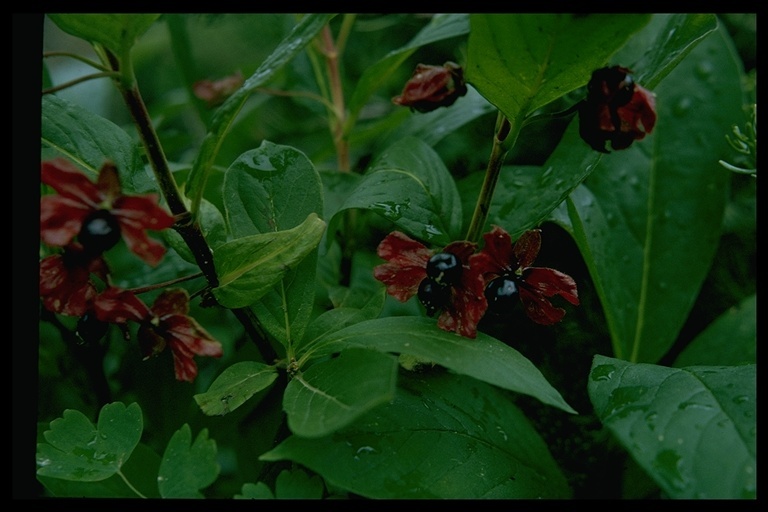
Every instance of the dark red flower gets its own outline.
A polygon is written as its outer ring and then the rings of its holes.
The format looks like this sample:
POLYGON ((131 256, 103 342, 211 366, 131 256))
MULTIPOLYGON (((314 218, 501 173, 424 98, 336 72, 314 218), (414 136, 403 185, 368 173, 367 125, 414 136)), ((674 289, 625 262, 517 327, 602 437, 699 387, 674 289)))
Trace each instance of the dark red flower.
POLYGON ((196 378, 198 370, 193 355, 217 357, 222 356, 222 346, 193 318, 188 316, 189 306, 189 294, 183 289, 167 289, 157 297, 151 309, 130 291, 110 287, 97 296, 94 302, 94 309, 98 319, 105 322, 124 323, 129 320, 139 322, 138 341, 146 359, 163 351, 166 345, 170 346, 174 360, 175 375, 177 380, 192 382, 196 378))
POLYGON ((467 93, 467 88, 464 82, 462 68, 453 62, 447 62, 442 66, 418 64, 411 77, 405 85, 401 95, 391 99, 394 104, 409 107, 423 113, 432 111, 442 106, 450 106, 460 97, 467 93))
POLYGON ((146 229, 161 230, 173 226, 174 218, 159 206, 157 195, 128 196, 122 194, 116 167, 110 162, 105 163, 101 168, 97 183, 92 182, 67 160, 59 158, 42 162, 41 169, 42 182, 52 187, 58 194, 41 197, 41 238, 47 245, 65 247, 76 237, 87 253, 97 255, 115 245, 121 236, 130 250, 151 265, 158 265, 165 252, 163 245, 147 236, 146 229))
POLYGON ((581 136, 593 149, 608 154, 605 144, 610 140, 613 150, 626 149, 633 141, 642 139, 653 130, 657 117, 655 109, 655 95, 634 82, 631 71, 619 66, 600 68, 594 72, 587 86, 588 90, 587 97, 579 107, 579 127, 581 136))
POLYGON ((95 274, 105 281, 107 272, 106 264, 100 256, 93 256, 85 252, 80 244, 74 243, 66 247, 62 253, 45 257, 40 263, 40 270, 39 291, 44 307, 52 312, 72 316, 82 316, 90 309, 91 303, 97 293, 97 288, 91 280, 91 273, 95 274))
POLYGON ((441 310, 437 325, 444 330, 455 332, 466 337, 475 338, 477 333, 477 324, 485 312, 487 304, 484 294, 484 283, 481 275, 468 266, 469 259, 476 249, 476 245, 467 241, 457 241, 448 245, 439 252, 431 250, 419 242, 396 230, 386 236, 378 246, 377 255, 388 262, 374 267, 374 277, 386 285, 388 293, 401 302, 405 302, 415 295, 420 294, 420 298, 430 314, 441 310), (446 278, 441 270, 427 274, 431 258, 444 254, 453 255, 461 270, 453 273, 450 279, 446 278), (430 299, 425 299, 424 292, 419 291, 422 283, 434 288, 428 291, 430 299))
POLYGON ((244 84, 244 78, 242 74, 239 70, 234 74, 215 81, 207 80, 200 80, 194 83, 192 87, 194 93, 196 97, 206 102, 209 109, 221 104, 244 84))
POLYGON ((492 292, 492 296, 489 300, 489 310, 496 301, 507 306, 507 298, 515 298, 518 294, 528 317, 536 323, 549 325, 560 321, 565 314, 565 310, 552 305, 548 298, 559 295, 575 306, 579 304, 576 283, 571 277, 559 271, 549 268, 531 266, 539 252, 541 244, 541 230, 527 230, 513 245, 510 235, 499 226, 494 226, 491 232, 483 235, 485 244, 482 250, 470 258, 470 266, 480 272, 487 286, 486 293, 492 292))

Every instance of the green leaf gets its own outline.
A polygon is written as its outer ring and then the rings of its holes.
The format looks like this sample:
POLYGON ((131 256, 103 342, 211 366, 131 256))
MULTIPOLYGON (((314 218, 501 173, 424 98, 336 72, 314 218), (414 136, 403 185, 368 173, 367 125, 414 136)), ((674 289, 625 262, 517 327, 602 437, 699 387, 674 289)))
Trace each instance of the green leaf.
POLYGON ((255 484, 251 483, 243 484, 241 494, 236 494, 233 499, 275 499, 274 495, 269 487, 264 482, 259 482, 255 484))
POLYGON ((589 395, 598 416, 644 469, 672 499, 754 499, 756 495, 756 365, 730 366, 696 366, 677 369, 647 364, 637 364, 598 355, 594 358, 588 386, 589 395))
POLYGON ((475 380, 443 372, 422 375, 403 372, 394 402, 376 408, 346 429, 328 437, 309 439, 292 436, 260 458, 267 461, 291 460, 317 472, 329 483, 365 497, 385 499, 427 498, 463 499, 480 498, 565 498, 571 496, 567 483, 542 440, 519 409, 499 390, 475 380))
POLYGON ((145 444, 139 443, 120 470, 120 474, 115 474, 106 479, 95 482, 91 481, 74 481, 38 475, 37 478, 50 494, 58 498, 135 498, 139 497, 156 498, 160 497, 157 485, 157 475, 160 464, 160 456, 145 444))
POLYGON ((345 133, 350 133, 356 122, 361 110, 367 103, 373 93, 386 82, 386 78, 390 75, 410 56, 421 47, 430 44, 447 39, 464 35, 469 32, 468 14, 435 14, 427 25, 406 45, 389 53, 382 59, 366 69, 363 74, 356 82, 356 87, 349 100, 348 105, 349 112, 345 126, 345 133))
POLYGON ((185 424, 175 432, 168 444, 163 456, 157 479, 160 493, 163 498, 201 498, 205 497, 198 491, 213 483, 219 475, 220 468, 216 460, 216 442, 208 439, 208 429, 202 429, 193 444, 189 425, 185 424))
POLYGON ((650 21, 649 14, 471 14, 470 19, 471 29, 468 50, 468 62, 464 77, 511 121, 520 120, 529 114, 569 92, 585 85, 589 80, 593 71, 606 65, 610 57, 637 31, 650 21))
POLYGON ((588 189, 572 194, 568 204, 570 227, 591 274, 603 306, 613 342, 614 356, 636 362, 656 362, 670 349, 683 325, 708 272, 718 244, 730 176, 716 163, 729 151, 721 127, 732 125, 741 113, 740 71, 722 33, 716 31, 699 44, 667 77, 657 90, 658 123, 652 135, 625 150, 606 155, 585 183, 588 189))
POLYGON ((309 215, 303 223, 292 229, 243 237, 221 245, 214 254, 214 262, 221 285, 211 291, 222 306, 230 308, 244 307, 252 304, 269 292, 273 285, 281 280, 288 270, 296 265, 318 246, 326 224, 313 213, 309 215))
POLYGON ((70 34, 93 43, 98 43, 111 50, 118 55, 123 55, 133 46, 138 38, 159 18, 160 14, 111 14, 48 14, 49 18, 61 29, 70 34))
POLYGON ((62 155, 90 173, 90 177, 95 180, 101 167, 106 160, 113 161, 119 170, 124 192, 132 192, 132 174, 144 172, 138 147, 124 130, 110 121, 66 100, 53 95, 45 95, 42 99, 41 140, 43 145, 51 147, 62 155))
POLYGON ((756 364, 757 328, 756 294, 746 298, 739 304, 731 308, 713 322, 703 331, 678 355, 673 366, 678 367, 697 365, 731 365, 756 364))
POLYGON ((460 198, 452 177, 437 153, 425 143, 416 138, 405 138, 389 147, 367 171, 357 188, 347 199, 331 221, 329 231, 333 233, 341 211, 356 208, 371 210, 391 221, 399 228, 411 236, 439 245, 446 245, 452 241, 460 238, 462 218, 460 198))
POLYGON ((96 427, 79 411, 68 409, 64 411, 63 416, 50 422, 50 429, 43 434, 47 443, 37 444, 37 475, 77 481, 98 481, 107 479, 119 471, 139 442, 143 429, 141 409, 136 403, 126 406, 119 402, 104 405, 99 414, 98 423, 96 427))
MULTIPOLYGON (((286 230, 299 226, 310 215, 323 215, 323 190, 321 180, 311 161, 301 152, 291 147, 278 145, 264 140, 259 148, 243 153, 227 170, 224 181, 224 199, 229 226, 235 237, 286 230)), ((287 346, 291 342, 301 339, 303 331, 310 319, 315 294, 316 252, 311 250, 298 265, 287 272, 264 293, 258 303, 251 303, 265 330, 287 346)))
POLYGON ((193 397, 204 414, 208 415, 223 415, 233 411, 258 392, 268 388, 278 376, 275 367, 252 361, 243 361, 234 364, 225 369, 213 382, 207 392, 201 394, 197 394, 193 397))
POLYGON ((212 119, 208 134, 204 139, 190 174, 188 185, 189 195, 195 199, 195 203, 202 197, 207 177, 214 163, 216 155, 225 135, 251 93, 271 80, 283 67, 309 44, 325 25, 333 18, 334 14, 306 14, 270 55, 244 83, 242 87, 230 96, 216 111, 212 119))
POLYGON ((283 405, 291 431, 298 436, 315 438, 327 435, 347 425, 358 417, 376 406, 391 401, 394 395, 398 365, 395 357, 373 350, 353 347, 342 351, 338 357, 316 363, 295 375, 287 385, 283 399, 283 405))
POLYGON ((321 478, 316 475, 310 476, 304 471, 300 469, 294 469, 290 470, 283 470, 277 477, 275 484, 275 494, 276 499, 321 499, 323 496, 324 484, 321 478))
POLYGON ((532 363, 516 350, 490 336, 478 332, 476 339, 470 339, 439 329, 431 319, 414 317, 387 317, 361 322, 333 333, 315 342, 313 357, 329 354, 351 346, 361 346, 394 353, 412 355, 424 360, 431 361, 460 374, 466 375, 502 388, 532 396, 544 403, 571 413, 575 412, 532 363))

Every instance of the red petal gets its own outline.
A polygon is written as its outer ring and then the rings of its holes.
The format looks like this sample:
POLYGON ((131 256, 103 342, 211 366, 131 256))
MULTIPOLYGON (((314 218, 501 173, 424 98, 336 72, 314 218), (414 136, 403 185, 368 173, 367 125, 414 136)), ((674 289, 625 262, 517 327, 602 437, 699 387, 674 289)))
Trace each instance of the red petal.
POLYGON ((40 219, 41 239, 50 246, 63 247, 69 244, 81 229, 83 219, 93 210, 90 206, 70 197, 55 195, 48 195, 41 198, 40 202, 41 210, 40 219))
POLYGON ((503 228, 494 225, 492 231, 483 235, 484 241, 484 247, 480 252, 470 257, 470 267, 475 269, 489 280, 498 275, 511 272, 517 269, 517 264, 513 257, 511 239, 509 235, 503 228))
POLYGON ((477 325, 487 309, 487 301, 484 294, 484 282, 482 274, 475 269, 465 266, 460 285, 454 288, 452 296, 452 301, 448 308, 442 313, 438 320, 438 326, 444 330, 455 332, 465 337, 475 339, 477 332, 477 325))
POLYGON ((93 208, 97 208, 104 198, 98 189, 96 185, 92 182, 73 165, 68 161, 62 158, 57 158, 52 160, 41 162, 41 182, 50 186, 60 195, 79 201, 84 205, 93 208))
POLYGON ((168 341, 172 349, 175 345, 180 344, 184 347, 183 351, 203 356, 220 357, 223 353, 221 344, 191 317, 179 315, 172 315, 162 320, 161 325, 169 335, 168 341))
POLYGON ((197 366, 193 358, 189 357, 173 348, 172 351, 174 363, 175 378, 179 381, 193 382, 197 376, 198 370, 197 366))
POLYGON ((426 264, 434 253, 421 243, 414 240, 399 231, 395 231, 386 236, 378 246, 377 255, 388 262, 374 268, 374 277, 387 286, 387 293, 403 303, 417 294, 419 284, 426 276, 426 264))
POLYGON ((524 270, 523 277, 524 285, 530 288, 536 292, 547 297, 552 297, 556 295, 560 295, 572 304, 577 305, 579 304, 576 282, 569 276, 559 271, 549 268, 530 267, 524 270))
POLYGON ((435 66, 418 64, 412 76, 406 84, 401 95, 393 99, 393 103, 403 106, 409 106, 418 101, 440 101, 453 90, 447 86, 453 82, 453 77, 450 70, 442 66, 435 66))
POLYGON ((117 167, 111 162, 105 162, 100 170, 97 182, 97 188, 105 199, 110 203, 118 198, 122 195, 121 190, 117 167))
POLYGON ((179 288, 172 288, 164 291, 157 297, 152 306, 152 312, 157 316, 161 318, 170 315, 186 315, 189 310, 189 294, 185 289, 179 288))
POLYGON ((146 319, 151 318, 152 314, 147 306, 137 297, 132 292, 113 287, 109 287, 94 300, 94 308, 98 319, 104 322, 120 323, 124 323, 130 320, 141 322, 146 319))
POLYGON ((97 296, 97 290, 90 280, 90 274, 86 268, 78 267, 68 268, 61 254, 45 257, 40 263, 40 271, 39 290, 44 306, 49 310, 56 313, 73 316, 83 316, 90 308, 91 301, 97 296))
POLYGON ((565 314, 565 310, 554 306, 546 299, 540 295, 527 289, 523 285, 520 288, 520 298, 527 315, 532 321, 544 325, 551 325, 560 321, 565 314))
POLYGON ((525 231, 515 243, 513 248, 513 252, 517 262, 517 266, 515 270, 528 267, 534 262, 540 250, 541 244, 541 231, 537 229, 525 231))

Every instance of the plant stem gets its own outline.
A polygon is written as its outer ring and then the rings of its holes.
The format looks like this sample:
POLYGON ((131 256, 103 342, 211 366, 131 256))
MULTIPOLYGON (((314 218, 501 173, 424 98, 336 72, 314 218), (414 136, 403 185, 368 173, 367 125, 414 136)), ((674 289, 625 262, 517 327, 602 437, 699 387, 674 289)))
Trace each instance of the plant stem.
POLYGON ((54 93, 78 84, 90 80, 107 77, 114 78, 118 76, 118 74, 113 72, 100 72, 92 74, 83 76, 78 78, 62 84, 45 89, 42 91, 42 95, 54 93))
POLYGON ((514 144, 519 134, 522 122, 518 118, 511 123, 500 111, 497 116, 497 121, 492 150, 487 167, 485 176, 467 234, 466 239, 471 242, 478 242, 486 222, 495 188, 503 162, 509 150, 514 144))
POLYGON ((349 146, 344 133, 344 126, 346 118, 345 105, 339 70, 338 61, 339 54, 335 46, 330 28, 327 24, 323 29, 321 34, 323 45, 322 52, 326 59, 330 88, 331 98, 334 108, 332 112, 331 127, 332 135, 337 154, 337 159, 339 171, 344 172, 350 172, 349 153, 349 146))
POLYGON ((203 276, 203 272, 200 272, 189 276, 185 276, 175 279, 161 283, 134 288, 130 290, 132 293, 137 294, 143 293, 154 290, 171 286, 176 284, 203 276))

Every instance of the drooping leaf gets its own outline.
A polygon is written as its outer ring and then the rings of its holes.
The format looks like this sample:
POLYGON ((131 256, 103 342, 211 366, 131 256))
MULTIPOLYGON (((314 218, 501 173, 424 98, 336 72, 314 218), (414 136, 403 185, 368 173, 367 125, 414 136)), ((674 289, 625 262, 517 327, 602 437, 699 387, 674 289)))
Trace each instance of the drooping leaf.
POLYGON ((571 413, 575 412, 532 363, 513 348, 480 331, 473 340, 455 334, 440 330, 431 319, 415 317, 387 317, 361 322, 329 334, 316 342, 312 354, 316 357, 329 354, 350 346, 362 346, 384 351, 415 356, 423 360, 434 362, 457 373, 469 376, 505 389, 532 396, 544 403, 571 413))
POLYGON ((728 365, 757 364, 757 326, 756 295, 753 294, 720 316, 695 338, 676 358, 673 366, 678 367, 697 365, 728 365))
POLYGON ((593 71, 606 65, 610 57, 637 31, 650 21, 650 14, 472 14, 465 78, 510 120, 520 120, 532 112, 571 91, 587 84, 593 71))
POLYGON ((330 484, 365 497, 381 499, 428 498, 452 499, 491 498, 566 498, 570 496, 568 485, 542 440, 519 409, 499 390, 473 379, 443 372, 421 375, 403 372, 394 402, 377 407, 344 430, 328 437, 309 439, 292 436, 260 458, 267 461, 292 460, 317 472, 330 484))
POLYGON ((201 411, 207 415, 221 415, 226 414, 236 409, 256 393, 265 389, 272 384, 278 375, 274 366, 252 361, 241 361, 226 368, 213 382, 207 392, 193 396, 201 411))
POLYGON ((625 150, 604 156, 585 184, 588 189, 572 194, 568 204, 569 223, 563 224, 571 230, 588 266, 603 306, 611 333, 615 357, 636 362, 657 362, 674 342, 693 304, 712 261, 718 243, 730 175, 717 166, 728 150, 722 127, 732 125, 741 113, 741 93, 739 71, 732 52, 720 32, 716 31, 700 43, 667 77, 657 89, 658 122, 652 135, 625 150), (681 130, 680 126, 697 126, 696 130, 681 130))
POLYGON ((754 499, 756 495, 756 365, 728 366, 695 366, 676 369, 648 364, 634 364, 617 359, 598 355, 594 358, 588 386, 589 395, 598 416, 637 461, 669 497, 675 499, 754 499))
POLYGON ((283 405, 291 431, 298 436, 315 438, 327 435, 349 424, 358 417, 376 406, 391 400, 394 396, 397 372, 397 360, 392 356, 375 350, 356 348, 349 348, 341 352, 338 357, 316 363, 293 376, 286 389, 283 399, 283 405))
POLYGON ((282 470, 275 481, 275 494, 276 499, 320 499, 323 495, 324 485, 322 479, 316 475, 311 476, 299 468, 289 470, 282 470))
POLYGON ((391 221, 399 228, 411 236, 438 245, 445 245, 460 238, 462 217, 460 200, 454 180, 437 153, 422 141, 410 137, 401 140, 385 150, 375 163, 369 167, 356 189, 346 200, 329 224, 329 231, 334 233, 334 226, 339 220, 339 214, 345 210, 355 208, 371 210, 391 221))
MULTIPOLYGON (((451 13, 447 14, 436 14, 422 30, 408 43, 404 46, 391 52, 379 61, 366 69, 358 81, 348 103, 349 112, 345 126, 345 132, 349 133, 356 122, 360 112, 377 88, 382 85, 390 74, 420 47, 443 40, 464 35, 469 32, 468 14, 451 13)), ((440 63, 426 63, 428 64, 444 64, 440 63)))
MULTIPOLYGON (((298 226, 310 215, 323 215, 323 190, 321 180, 311 161, 301 152, 291 147, 264 141, 259 148, 243 153, 227 170, 224 181, 224 198, 228 224, 235 237, 292 229, 298 226)), ((316 251, 312 250, 296 267, 289 270, 262 295, 259 301, 250 303, 264 329, 285 345, 300 340, 305 327, 309 321, 315 296, 316 251)))
POLYGON ((216 441, 208 439, 208 429, 202 429, 193 443, 190 426, 185 424, 175 432, 168 444, 162 459, 157 479, 160 493, 163 498, 204 498, 200 491, 213 483, 219 475, 220 467, 216 460, 216 441))
POLYGON ((214 261, 221 285, 211 290, 219 303, 230 308, 244 307, 252 304, 265 295, 286 273, 290 268, 294 267, 319 245, 326 224, 313 213, 309 215, 303 223, 292 229, 242 237, 220 246, 214 254, 214 261))
POLYGON ((110 121, 87 110, 69 101, 50 94, 42 97, 41 136, 42 144, 52 148, 90 174, 91 179, 96 180, 99 171, 105 160, 111 160, 118 169, 124 193, 134 192, 131 177, 134 173, 144 172, 138 147, 124 130, 110 121))
POLYGON ((97 426, 93 425, 84 414, 76 410, 66 409, 62 417, 52 421, 49 430, 43 433, 47 443, 37 444, 37 474, 66 480, 83 481, 97 481, 104 480, 117 473, 128 459, 139 441, 143 430, 143 421, 140 407, 135 402, 127 407, 120 401, 105 405, 100 411, 97 426))
POLYGON ((243 484, 241 493, 234 496, 234 499, 274 499, 275 497, 270 488, 263 482, 259 482, 255 484, 251 483, 243 484))
POLYGON ((105 14, 87 14, 83 13, 71 14, 51 14, 47 15, 55 24, 65 32, 93 43, 99 43, 118 55, 123 55, 133 46, 138 38, 159 18, 161 14, 140 14, 136 13, 126 14, 111 13, 105 14))

